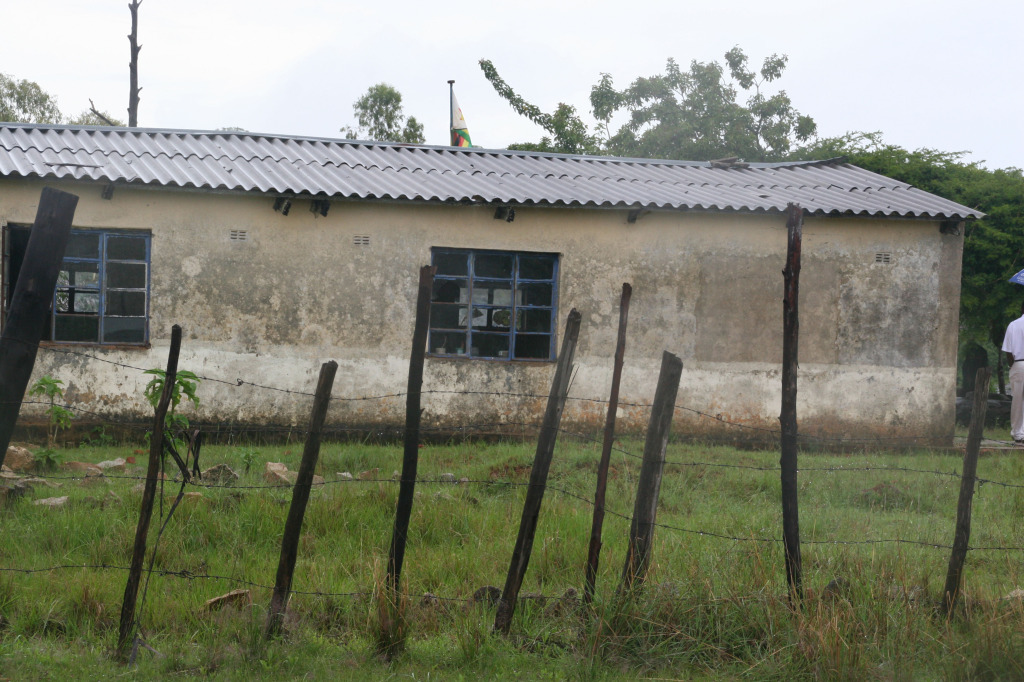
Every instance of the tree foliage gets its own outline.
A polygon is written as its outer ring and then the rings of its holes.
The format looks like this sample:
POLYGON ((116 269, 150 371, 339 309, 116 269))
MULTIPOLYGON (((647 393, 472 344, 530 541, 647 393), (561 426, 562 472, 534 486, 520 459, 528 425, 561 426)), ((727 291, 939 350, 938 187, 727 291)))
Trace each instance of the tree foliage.
POLYGON ((124 126, 122 122, 118 121, 105 112, 99 112, 91 107, 72 117, 67 117, 59 108, 56 97, 43 90, 37 83, 22 79, 18 79, 6 74, 0 74, 0 121, 44 124, 107 125, 124 126))
POLYGON ((346 126, 339 131, 349 139, 358 139, 399 142, 422 144, 425 140, 423 133, 424 126, 411 116, 407 118, 403 112, 401 92, 386 83, 380 83, 370 87, 367 92, 353 103, 353 109, 357 122, 357 128, 346 126))
POLYGON ((0 73, 0 121, 16 122, 60 124, 63 117, 55 98, 34 82, 22 79, 17 79, 12 76, 0 73))
POLYGON ((515 111, 543 128, 551 136, 545 135, 537 143, 519 143, 508 146, 510 149, 579 154, 601 154, 600 139, 590 132, 586 124, 581 120, 574 107, 563 103, 559 104, 553 113, 545 113, 538 107, 528 102, 519 95, 501 78, 493 64, 489 60, 481 59, 479 63, 485 76, 497 93, 510 104, 515 111))
POLYGON ((735 156, 751 161, 783 159, 796 143, 807 143, 817 132, 813 119, 798 112, 784 90, 768 95, 766 86, 778 80, 784 72, 788 57, 772 54, 757 71, 748 67, 748 56, 737 46, 725 54, 726 63, 692 61, 689 70, 683 71, 674 59, 668 59, 665 73, 634 80, 628 87, 618 91, 610 74, 604 73, 590 91, 591 112, 597 122, 592 131, 571 106, 562 103, 549 115, 520 97, 500 76, 490 60, 480 60, 482 71, 497 93, 511 105, 515 111, 541 126, 549 134, 536 143, 515 145, 511 147, 570 153, 611 154, 621 156, 706 160, 735 156), (745 102, 738 102, 740 91, 747 94, 745 102))
POLYGON ((966 228, 962 271, 960 320, 963 340, 990 341, 998 347, 1007 323, 1019 315, 1024 288, 1006 281, 1024 266, 1024 176, 1019 168, 989 170, 963 160, 965 152, 945 152, 925 148, 912 151, 883 142, 880 132, 870 133, 853 133, 840 137, 821 140, 813 146, 796 151, 794 157, 807 159, 846 156, 853 164, 904 182, 985 213, 985 218, 969 223, 966 228))

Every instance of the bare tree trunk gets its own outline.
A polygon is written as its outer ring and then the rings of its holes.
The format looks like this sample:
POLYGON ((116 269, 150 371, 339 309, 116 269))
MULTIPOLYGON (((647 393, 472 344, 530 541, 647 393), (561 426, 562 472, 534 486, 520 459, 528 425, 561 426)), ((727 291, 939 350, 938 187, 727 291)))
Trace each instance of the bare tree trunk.
POLYGON ((138 55, 141 49, 137 41, 137 12, 142 0, 131 0, 128 6, 131 14, 131 32, 128 36, 130 43, 130 86, 128 112, 128 127, 138 127, 137 119, 141 88, 138 87, 138 55))

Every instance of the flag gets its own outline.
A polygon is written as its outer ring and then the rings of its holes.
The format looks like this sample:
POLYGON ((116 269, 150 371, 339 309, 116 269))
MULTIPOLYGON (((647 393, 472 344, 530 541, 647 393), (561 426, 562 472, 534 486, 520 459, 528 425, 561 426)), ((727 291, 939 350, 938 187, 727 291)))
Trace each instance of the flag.
POLYGON ((453 89, 451 89, 451 146, 460 147, 472 147, 472 143, 465 119, 460 108, 453 89))

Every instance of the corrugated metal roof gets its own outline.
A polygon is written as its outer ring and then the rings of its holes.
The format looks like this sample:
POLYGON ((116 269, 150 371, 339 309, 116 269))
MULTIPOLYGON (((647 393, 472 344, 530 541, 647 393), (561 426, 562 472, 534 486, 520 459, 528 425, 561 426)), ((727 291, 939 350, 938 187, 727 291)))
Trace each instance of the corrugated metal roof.
POLYGON ((726 168, 712 167, 710 163, 564 155, 528 152, 424 146, 241 133, 42 125, 0 123, 0 175, 84 180, 215 191, 255 192, 278 195, 309 195, 351 199, 721 211, 780 212, 793 201, 812 214, 828 214, 953 219, 980 218, 983 213, 838 160, 765 164, 726 168))

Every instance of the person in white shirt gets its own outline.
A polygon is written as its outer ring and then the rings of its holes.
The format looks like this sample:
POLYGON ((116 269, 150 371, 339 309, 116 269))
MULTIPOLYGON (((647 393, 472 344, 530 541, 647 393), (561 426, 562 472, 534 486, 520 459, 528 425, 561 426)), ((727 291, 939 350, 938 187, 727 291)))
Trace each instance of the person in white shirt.
POLYGON ((1014 320, 1009 324, 1005 333, 1001 351, 1007 352, 1007 361, 1010 367, 1009 374, 1012 401, 1011 406, 1011 434, 1015 442, 1020 445, 1024 445, 1024 303, 1021 307, 1021 317, 1014 320))

